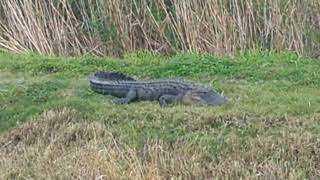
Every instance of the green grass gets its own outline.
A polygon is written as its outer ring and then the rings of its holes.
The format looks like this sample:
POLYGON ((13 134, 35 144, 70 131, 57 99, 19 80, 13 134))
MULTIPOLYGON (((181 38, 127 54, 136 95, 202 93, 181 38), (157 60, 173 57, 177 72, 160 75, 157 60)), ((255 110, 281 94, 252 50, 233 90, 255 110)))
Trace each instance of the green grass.
MULTIPOLYGON (((312 155, 313 149, 299 149, 304 147, 299 142, 309 142, 312 147, 317 145, 317 141, 312 141, 320 135, 320 90, 320 61, 316 59, 307 59, 288 53, 271 53, 263 52, 240 54, 234 57, 218 57, 207 55, 186 54, 169 57, 161 57, 143 53, 130 54, 121 59, 113 58, 96 58, 88 56, 72 58, 45 57, 31 54, 27 55, 17 55, 0 51, 0 132, 5 133, 25 122, 37 117, 44 112, 51 110, 60 110, 66 107, 77 111, 83 122, 101 122, 112 135, 133 148, 141 149, 150 140, 162 140, 166 142, 174 142, 181 140, 204 147, 208 153, 209 161, 223 161, 229 158, 243 162, 244 167, 252 167, 248 161, 261 163, 267 160, 273 163, 279 162, 286 164, 302 177, 311 176, 317 170, 309 170, 303 166, 308 164, 308 159, 313 158, 318 152, 312 155), (229 98, 229 102, 221 107, 177 106, 161 109, 157 102, 144 102, 125 105, 112 105, 110 101, 112 97, 100 95, 92 92, 88 85, 87 74, 98 70, 115 71, 120 71, 140 79, 167 78, 186 78, 215 88, 229 98), (296 147, 302 152, 301 157, 305 162, 291 162, 292 154, 292 147, 296 147), (281 152, 277 151, 276 147, 280 148, 281 152)), ((307 165, 316 169, 316 165, 307 165)))
MULTIPOLYGON (((45 57, 33 55, 22 56, 5 53, 0 53, 1 82, 1 113, 0 130, 3 131, 14 126, 16 122, 25 121, 46 110, 57 109, 67 106, 78 110, 89 119, 101 119, 101 115, 109 117, 112 113, 116 121, 123 119, 126 114, 130 114, 140 121, 141 114, 134 113, 137 109, 141 110, 151 108, 151 114, 158 110, 160 114, 171 110, 176 111, 192 110, 197 111, 206 111, 206 113, 232 113, 280 116, 286 115, 295 116, 307 116, 320 112, 320 94, 318 90, 320 83, 320 62, 315 60, 300 58, 291 54, 278 54, 266 53, 246 54, 231 58, 227 57, 219 58, 208 55, 178 55, 171 57, 158 57, 145 53, 139 53, 127 56, 123 59, 102 59, 90 57, 70 58, 63 58, 45 57), (110 104, 111 97, 95 94, 88 87, 87 75, 97 70, 120 71, 141 79, 166 78, 187 78, 213 87, 223 93, 231 100, 227 105, 218 108, 186 107, 180 106, 167 109, 160 109, 157 103, 136 103, 119 107, 110 104)), ((168 123, 180 129, 180 125, 173 121, 168 123)))

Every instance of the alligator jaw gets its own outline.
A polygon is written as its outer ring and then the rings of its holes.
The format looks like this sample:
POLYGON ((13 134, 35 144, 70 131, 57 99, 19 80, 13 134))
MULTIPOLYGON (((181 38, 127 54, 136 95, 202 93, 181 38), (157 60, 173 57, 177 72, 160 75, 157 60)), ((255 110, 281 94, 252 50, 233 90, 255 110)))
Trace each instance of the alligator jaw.
POLYGON ((188 105, 198 104, 212 106, 218 106, 223 105, 226 101, 225 97, 221 95, 213 90, 207 88, 199 87, 199 88, 192 90, 187 91, 183 97, 182 98, 182 103, 188 105))

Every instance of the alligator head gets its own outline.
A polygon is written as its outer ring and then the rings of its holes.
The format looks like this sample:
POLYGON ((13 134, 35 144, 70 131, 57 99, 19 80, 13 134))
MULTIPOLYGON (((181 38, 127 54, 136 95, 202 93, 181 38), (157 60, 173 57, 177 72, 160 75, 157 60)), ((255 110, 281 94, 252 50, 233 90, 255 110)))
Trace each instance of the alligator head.
POLYGON ((185 104, 190 104, 188 105, 197 104, 213 106, 218 106, 223 104, 226 102, 226 98, 222 95, 213 90, 203 87, 199 87, 201 88, 198 88, 190 90, 187 91, 182 98, 182 102, 185 104))

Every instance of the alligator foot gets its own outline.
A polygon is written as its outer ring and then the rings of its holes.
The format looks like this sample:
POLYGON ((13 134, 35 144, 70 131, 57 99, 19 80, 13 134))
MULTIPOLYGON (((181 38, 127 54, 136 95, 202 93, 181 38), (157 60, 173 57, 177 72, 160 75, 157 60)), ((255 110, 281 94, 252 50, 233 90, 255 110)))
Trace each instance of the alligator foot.
POLYGON ((137 95, 137 93, 135 89, 130 89, 130 90, 126 96, 125 98, 115 98, 111 101, 115 104, 127 104, 133 100, 136 99, 137 95))
POLYGON ((177 100, 177 96, 171 95, 164 95, 160 97, 159 100, 160 107, 162 107, 162 108, 166 107, 170 104, 175 103, 177 100))
POLYGON ((113 100, 112 98, 112 103, 115 104, 128 104, 128 102, 127 98, 114 98, 113 100))

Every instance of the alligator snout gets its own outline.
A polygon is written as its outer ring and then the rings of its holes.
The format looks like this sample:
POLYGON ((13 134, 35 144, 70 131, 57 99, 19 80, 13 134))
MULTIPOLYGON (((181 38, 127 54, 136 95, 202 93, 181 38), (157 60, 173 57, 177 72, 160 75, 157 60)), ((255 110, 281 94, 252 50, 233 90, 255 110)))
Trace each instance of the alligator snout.
POLYGON ((217 106, 222 105, 226 102, 226 98, 213 90, 212 90, 205 88, 199 88, 187 92, 184 96, 183 98, 183 102, 186 104, 200 104, 212 106, 217 106))
POLYGON ((222 105, 226 103, 226 98, 224 96, 217 94, 216 94, 211 97, 207 98, 207 101, 206 101, 208 105, 213 106, 218 106, 222 105))

